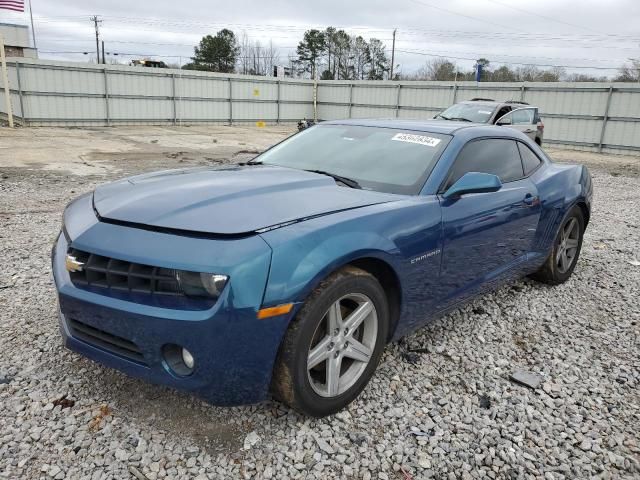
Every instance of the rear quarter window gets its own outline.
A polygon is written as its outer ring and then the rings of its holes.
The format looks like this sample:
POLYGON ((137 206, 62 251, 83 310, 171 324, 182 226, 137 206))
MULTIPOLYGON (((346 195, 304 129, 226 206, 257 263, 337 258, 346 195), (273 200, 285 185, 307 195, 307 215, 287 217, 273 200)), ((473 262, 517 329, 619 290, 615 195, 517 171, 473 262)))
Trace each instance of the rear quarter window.
POLYGON ((523 167, 525 175, 528 175, 536 169, 542 162, 539 158, 529 147, 522 143, 518 142, 518 147, 522 160, 523 167))

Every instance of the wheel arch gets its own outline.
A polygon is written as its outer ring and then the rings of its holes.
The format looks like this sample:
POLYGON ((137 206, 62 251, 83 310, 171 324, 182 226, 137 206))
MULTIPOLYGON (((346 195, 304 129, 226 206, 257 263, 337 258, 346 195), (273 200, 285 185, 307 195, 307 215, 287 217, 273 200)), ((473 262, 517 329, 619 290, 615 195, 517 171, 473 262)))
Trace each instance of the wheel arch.
POLYGON ((372 257, 364 257, 352 261, 347 264, 362 269, 375 277, 381 285, 387 298, 389 311, 389 326, 387 342, 394 336, 399 321, 402 301, 402 289, 399 277, 396 272, 390 264, 378 258, 372 257))
POLYGON ((345 257, 319 271, 316 275, 298 295, 296 301, 302 304, 324 279, 336 272, 348 266, 356 267, 372 275, 381 284, 388 302, 390 323, 387 342, 393 337, 399 322, 402 305, 402 283, 397 271, 390 260, 386 258, 389 254, 385 252, 367 251, 345 257))

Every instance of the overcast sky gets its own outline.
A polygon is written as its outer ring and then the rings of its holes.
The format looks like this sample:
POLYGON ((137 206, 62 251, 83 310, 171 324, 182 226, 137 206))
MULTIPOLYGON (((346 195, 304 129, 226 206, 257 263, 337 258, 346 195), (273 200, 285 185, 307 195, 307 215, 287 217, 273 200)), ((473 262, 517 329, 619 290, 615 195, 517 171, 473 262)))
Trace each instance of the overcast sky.
MULTIPOLYGON (((203 0, 164 0, 144 1, 122 0, 32 0, 37 40, 41 57, 78 61, 86 61, 95 56, 95 38, 90 16, 99 15, 103 21, 100 28, 107 52, 120 53, 120 61, 147 56, 162 59, 169 63, 187 62, 200 38, 227 26, 237 33, 245 31, 250 38, 265 42, 271 39, 279 49, 284 64, 307 28, 323 28, 330 25, 344 28, 350 33, 379 38, 391 49, 392 29, 397 28, 396 59, 402 73, 411 73, 431 57, 424 54, 448 56, 464 67, 471 67, 474 58, 487 57, 496 65, 507 63, 602 67, 616 67, 631 57, 640 58, 640 0, 452 0, 445 2, 438 0, 329 0, 305 1, 275 0, 264 2, 241 0, 210 2, 203 0), (136 54, 127 58, 122 54, 136 54)), ((29 16, 0 10, 0 22, 27 24, 29 16)), ((613 75, 615 70, 567 68, 568 72, 613 75)))

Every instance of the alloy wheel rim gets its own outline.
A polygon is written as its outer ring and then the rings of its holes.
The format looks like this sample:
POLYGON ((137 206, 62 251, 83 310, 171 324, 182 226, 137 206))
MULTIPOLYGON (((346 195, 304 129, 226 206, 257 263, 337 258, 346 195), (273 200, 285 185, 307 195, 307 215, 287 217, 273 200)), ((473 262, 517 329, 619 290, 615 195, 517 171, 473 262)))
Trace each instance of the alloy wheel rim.
POLYGON ((317 394, 323 397, 336 397, 348 391, 360 378, 370 361, 376 344, 378 329, 377 311, 371 299, 365 295, 353 293, 343 296, 332 304, 323 317, 315 331, 307 357, 307 372, 310 385, 317 394))
POLYGON ((558 270, 562 273, 566 273, 570 268, 573 262, 576 257, 579 244, 579 225, 576 218, 572 217, 564 224, 560 232, 555 259, 558 270))

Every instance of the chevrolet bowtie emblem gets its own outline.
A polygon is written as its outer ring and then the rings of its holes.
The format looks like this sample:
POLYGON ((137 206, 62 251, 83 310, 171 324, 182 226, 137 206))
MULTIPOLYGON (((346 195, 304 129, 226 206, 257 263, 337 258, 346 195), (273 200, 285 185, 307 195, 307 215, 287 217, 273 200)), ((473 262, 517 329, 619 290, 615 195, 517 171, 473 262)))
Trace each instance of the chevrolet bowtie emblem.
POLYGON ((65 264, 66 270, 70 272, 78 272, 83 270, 84 263, 77 260, 74 256, 67 254, 65 264))

